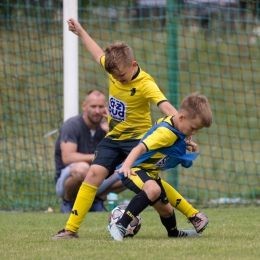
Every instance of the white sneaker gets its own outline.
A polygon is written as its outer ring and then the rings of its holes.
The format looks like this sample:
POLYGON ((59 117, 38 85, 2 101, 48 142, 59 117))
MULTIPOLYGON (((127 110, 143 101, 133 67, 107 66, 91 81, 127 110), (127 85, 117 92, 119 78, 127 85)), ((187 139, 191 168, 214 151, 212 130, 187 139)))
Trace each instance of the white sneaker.
POLYGON ((108 225, 107 230, 109 231, 110 235, 114 240, 119 241, 123 241, 124 236, 126 232, 126 227, 125 229, 122 225, 113 223, 114 224, 108 225))
POLYGON ((197 237, 198 239, 201 235, 196 232, 197 231, 191 230, 179 230, 178 238, 192 238, 197 237))

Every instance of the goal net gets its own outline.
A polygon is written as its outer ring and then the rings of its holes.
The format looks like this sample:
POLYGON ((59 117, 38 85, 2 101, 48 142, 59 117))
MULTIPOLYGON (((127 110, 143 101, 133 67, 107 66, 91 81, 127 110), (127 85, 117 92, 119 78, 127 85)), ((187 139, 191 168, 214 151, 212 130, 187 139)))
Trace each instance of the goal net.
MULTIPOLYGON (((171 171, 163 172, 161 177, 174 186, 183 196, 191 201, 205 205, 238 204, 258 203, 260 198, 260 141, 259 136, 260 122, 260 87, 259 67, 260 49, 260 26, 258 22, 259 6, 257 1, 249 3, 242 1, 163 1, 78 1, 79 11, 79 21, 97 43, 102 47, 116 40, 122 40, 131 46, 139 66, 153 77, 170 102, 177 108, 184 97, 191 92, 198 91, 209 98, 215 122, 209 129, 202 129, 193 139, 199 146, 200 155, 189 170, 179 167, 171 171)), ((59 201, 55 192, 54 175, 55 171, 54 158, 54 144, 57 137, 57 133, 45 138, 45 134, 60 127, 63 122, 63 48, 62 1, 48 0, 7 0, 0 4, 0 49, 0 130, 0 210, 43 210, 49 207, 58 207, 59 201)), ((95 63, 81 42, 79 40, 79 108, 87 92, 92 89, 100 89, 108 96, 108 79, 104 70, 95 63)), ((163 116, 155 105, 151 105, 153 121, 163 116)), ((121 194, 121 199, 130 199, 132 194, 125 192, 121 194)))

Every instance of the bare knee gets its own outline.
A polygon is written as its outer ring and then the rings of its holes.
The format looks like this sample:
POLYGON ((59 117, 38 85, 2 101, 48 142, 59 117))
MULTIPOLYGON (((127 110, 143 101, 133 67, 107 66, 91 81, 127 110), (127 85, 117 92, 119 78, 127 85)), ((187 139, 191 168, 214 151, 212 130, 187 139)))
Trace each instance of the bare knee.
POLYGON ((88 163, 84 162, 80 162, 78 163, 74 163, 76 164, 72 165, 71 170, 71 176, 76 179, 80 182, 83 182, 85 178, 90 167, 90 165, 88 163))
POLYGON ((105 167, 98 165, 92 165, 89 169, 87 173, 86 177, 84 181, 86 183, 94 186, 99 187, 107 176, 109 172, 108 171, 105 167))
POLYGON ((149 199, 149 200, 153 202, 154 201, 159 197, 161 193, 161 189, 159 185, 154 181, 152 180, 147 181, 145 184, 144 184, 142 189, 146 192, 147 196, 149 199))

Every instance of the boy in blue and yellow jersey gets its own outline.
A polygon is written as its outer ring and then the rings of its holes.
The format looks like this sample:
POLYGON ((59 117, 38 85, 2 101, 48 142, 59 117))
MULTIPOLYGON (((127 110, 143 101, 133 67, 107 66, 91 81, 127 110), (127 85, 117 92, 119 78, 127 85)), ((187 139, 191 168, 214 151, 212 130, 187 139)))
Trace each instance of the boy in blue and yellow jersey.
POLYGON ((121 219, 107 227, 113 240, 122 241, 127 227, 131 221, 149 205, 153 206, 159 214, 162 222, 166 229, 169 237, 199 237, 201 232, 206 228, 208 222, 203 225, 197 234, 194 230, 181 231, 177 229, 175 214, 167 198, 167 193, 164 189, 159 174, 160 171, 176 167, 179 163, 184 167, 188 168, 192 165, 192 161, 197 157, 198 153, 192 153, 186 154, 186 148, 185 137, 195 135, 197 131, 212 124, 212 113, 207 98, 197 93, 193 93, 184 98, 178 112, 175 116, 169 116, 158 121, 156 125, 147 132, 136 147, 132 149, 125 161, 116 172, 122 175, 124 185, 137 194, 128 205, 121 219))
MULTIPOLYGON (((115 42, 107 46, 103 51, 87 33, 78 22, 71 18, 68 20, 69 30, 80 37, 89 52, 97 63, 104 67, 108 74, 110 80, 109 91, 109 114, 108 118, 109 126, 109 131, 96 149, 94 157, 85 179, 80 188, 70 216, 65 228, 52 237, 53 239, 64 238, 78 238, 77 232, 85 216, 88 212, 93 202, 98 188, 104 180, 114 173, 116 166, 123 162, 132 149, 137 145, 144 134, 152 126, 150 114, 150 101, 154 102, 166 116, 174 115, 178 112, 167 100, 151 76, 142 70, 138 65, 134 58, 133 52, 129 46, 122 42, 115 42)), ((192 149, 196 149, 196 144, 190 142, 192 149)), ((194 209, 193 214, 199 213, 194 209)))

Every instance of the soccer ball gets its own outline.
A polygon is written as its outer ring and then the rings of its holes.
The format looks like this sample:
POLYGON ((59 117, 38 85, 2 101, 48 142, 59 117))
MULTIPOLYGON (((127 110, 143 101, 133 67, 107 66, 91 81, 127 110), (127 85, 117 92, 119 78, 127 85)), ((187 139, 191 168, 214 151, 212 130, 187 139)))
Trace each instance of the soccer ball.
MULTIPOLYGON (((131 221, 132 222, 128 225, 126 233, 124 237, 132 237, 136 235, 139 231, 141 227, 141 217, 142 216, 138 215, 131 221)), ((125 211, 127 205, 120 205, 116 207, 110 212, 110 214, 108 220, 108 222, 110 225, 117 222, 121 217, 125 211)))

